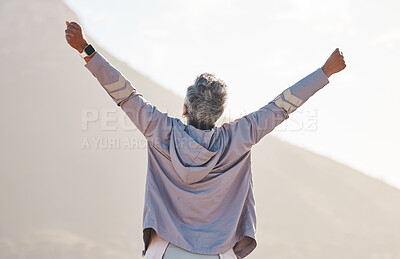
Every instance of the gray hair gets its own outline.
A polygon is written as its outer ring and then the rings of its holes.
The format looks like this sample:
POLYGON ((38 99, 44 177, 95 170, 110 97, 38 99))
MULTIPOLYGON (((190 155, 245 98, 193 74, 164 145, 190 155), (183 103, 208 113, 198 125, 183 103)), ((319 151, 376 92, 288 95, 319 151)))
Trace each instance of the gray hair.
POLYGON ((200 129, 210 129, 214 127, 215 123, 221 116, 226 106, 227 94, 226 84, 221 80, 217 78, 213 75, 208 73, 204 73, 196 78, 194 84, 188 87, 185 100, 185 104, 187 107, 187 111, 189 118, 188 123, 200 129))

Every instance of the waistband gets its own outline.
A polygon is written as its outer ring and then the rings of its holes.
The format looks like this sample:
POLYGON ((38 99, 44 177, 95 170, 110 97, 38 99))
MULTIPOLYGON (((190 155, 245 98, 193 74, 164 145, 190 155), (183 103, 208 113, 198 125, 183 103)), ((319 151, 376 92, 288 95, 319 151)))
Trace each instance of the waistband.
POLYGON ((181 248, 166 240, 156 234, 153 234, 151 241, 148 248, 146 252, 146 259, 237 259, 237 258, 232 248, 225 252, 221 254, 213 255, 206 255, 194 253, 181 248))

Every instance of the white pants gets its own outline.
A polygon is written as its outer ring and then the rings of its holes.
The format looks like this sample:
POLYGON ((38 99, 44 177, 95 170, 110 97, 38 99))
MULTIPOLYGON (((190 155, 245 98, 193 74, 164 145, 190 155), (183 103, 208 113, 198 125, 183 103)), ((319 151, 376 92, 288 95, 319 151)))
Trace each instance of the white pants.
POLYGON ((153 236, 150 244, 146 252, 146 259, 237 259, 237 258, 232 248, 225 252, 221 254, 211 255, 199 254, 190 252, 179 247, 167 241, 156 234, 157 235, 153 236))

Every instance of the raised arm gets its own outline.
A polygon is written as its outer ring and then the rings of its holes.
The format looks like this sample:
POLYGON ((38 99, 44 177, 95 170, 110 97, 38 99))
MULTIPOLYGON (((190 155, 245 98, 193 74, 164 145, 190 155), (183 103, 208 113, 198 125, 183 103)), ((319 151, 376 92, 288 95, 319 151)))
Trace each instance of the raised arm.
POLYGON ((342 70, 346 67, 342 53, 337 48, 331 55, 322 67, 317 69, 313 72, 282 92, 266 105, 256 111, 242 117, 234 122, 223 124, 231 133, 234 137, 232 144, 237 146, 238 150, 243 148, 246 150, 261 140, 261 138, 273 130, 277 126, 285 120, 289 118, 289 114, 293 112, 302 105, 313 95, 319 90, 329 83, 328 77, 342 70))
MULTIPOLYGON (((165 113, 160 112, 157 108, 144 99, 143 97, 127 79, 103 57, 100 53, 95 52, 84 60, 88 63, 84 65, 96 78, 116 104, 121 107, 135 125, 148 141, 154 144, 160 144, 164 141, 168 141, 172 125, 172 118, 165 113)), ((66 22, 67 28, 65 31, 66 35, 66 39, 69 45, 81 53, 88 44, 85 38, 81 26, 75 22, 66 22)))

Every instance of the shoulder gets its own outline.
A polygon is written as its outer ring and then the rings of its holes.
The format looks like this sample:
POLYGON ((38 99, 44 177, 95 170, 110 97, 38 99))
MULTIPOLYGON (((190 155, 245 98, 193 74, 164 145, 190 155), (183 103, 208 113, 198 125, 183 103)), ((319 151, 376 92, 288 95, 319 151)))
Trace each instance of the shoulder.
POLYGON ((172 126, 177 128, 180 129, 184 129, 186 125, 186 124, 182 122, 179 118, 173 117, 171 117, 172 126))

